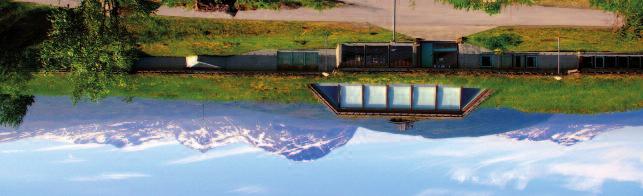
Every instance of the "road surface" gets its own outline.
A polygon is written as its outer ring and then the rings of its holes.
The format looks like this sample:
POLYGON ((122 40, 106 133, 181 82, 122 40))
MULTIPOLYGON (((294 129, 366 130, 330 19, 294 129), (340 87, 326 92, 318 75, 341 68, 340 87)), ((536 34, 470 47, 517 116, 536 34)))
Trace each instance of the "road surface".
MULTIPOLYGON (((491 16, 481 11, 467 11, 453 9, 451 5, 444 4, 430 0, 398 0, 397 21, 397 31, 415 37, 436 40, 453 40, 459 37, 471 34, 498 26, 509 25, 531 25, 594 26, 613 26, 617 20, 615 15, 600 10, 565 8, 559 8, 536 6, 510 6, 503 9, 500 14, 491 16)), ((320 11, 306 8, 281 10, 262 10, 240 11, 233 19, 274 20, 309 21, 331 21, 354 22, 366 22, 392 30, 392 0, 345 0, 348 5, 338 8, 320 11)), ((183 8, 172 8, 163 6, 158 10, 157 15, 208 18, 233 18, 225 13, 200 12, 183 8)), ((76 6, 80 0, 17 0, 19 1, 40 3, 61 6, 76 6)))

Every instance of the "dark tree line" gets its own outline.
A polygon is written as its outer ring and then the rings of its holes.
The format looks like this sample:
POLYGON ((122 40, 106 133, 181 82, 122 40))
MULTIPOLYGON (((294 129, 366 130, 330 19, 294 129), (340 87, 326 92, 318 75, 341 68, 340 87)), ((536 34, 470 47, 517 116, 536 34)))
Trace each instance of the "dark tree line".
POLYGON ((107 96, 113 88, 125 87, 127 83, 124 76, 130 69, 136 58, 136 50, 132 36, 126 29, 123 23, 124 19, 132 17, 144 17, 156 8, 150 5, 150 1, 142 0, 83 0, 78 8, 61 8, 56 10, 51 14, 50 19, 52 26, 47 39, 42 45, 40 55, 44 69, 51 71, 60 70, 69 71, 69 79, 73 89, 72 96, 74 103, 84 98, 93 101, 97 101, 107 96))
POLYGON ((639 39, 643 37, 641 30, 643 29, 643 0, 589 0, 592 6, 608 11, 616 13, 619 18, 623 23, 618 31, 621 37, 629 40, 634 39, 639 39))
MULTIPOLYGON (((590 0, 591 6, 596 8, 615 13, 623 23, 618 27, 618 32, 621 38, 625 40, 639 39, 643 36, 641 32, 643 25, 643 0, 590 0)), ((495 0, 491 1, 487 0, 438 0, 444 3, 450 3, 455 9, 474 10, 481 10, 491 15, 500 13, 502 8, 513 4, 532 5, 534 4, 534 0, 495 0)))
POLYGON ((24 117, 27 113, 28 107, 34 103, 34 96, 28 95, 18 95, 0 94, 0 126, 13 127, 18 127, 22 122, 24 117))

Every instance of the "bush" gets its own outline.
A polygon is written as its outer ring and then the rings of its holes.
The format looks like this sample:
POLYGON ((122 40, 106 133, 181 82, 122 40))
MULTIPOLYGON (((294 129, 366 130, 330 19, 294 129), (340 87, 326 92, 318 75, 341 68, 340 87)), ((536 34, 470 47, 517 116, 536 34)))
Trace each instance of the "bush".
POLYGON ((195 5, 196 1, 197 0, 161 0, 161 3, 170 7, 175 7, 179 6, 186 7, 192 7, 195 5))
POLYGON ((473 40, 481 44, 485 47, 489 49, 496 50, 505 51, 510 47, 514 47, 520 45, 523 41, 522 37, 520 35, 513 33, 502 33, 502 34, 486 37, 477 37, 473 40))

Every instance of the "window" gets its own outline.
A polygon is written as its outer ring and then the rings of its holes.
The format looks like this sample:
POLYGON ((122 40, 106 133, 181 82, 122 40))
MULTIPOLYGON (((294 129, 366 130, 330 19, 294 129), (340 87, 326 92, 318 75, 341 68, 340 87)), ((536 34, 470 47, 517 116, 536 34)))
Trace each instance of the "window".
POLYGON ((522 66, 522 60, 523 56, 515 56, 514 59, 514 67, 517 68, 521 68, 522 66))
POLYGON ((595 68, 604 68, 605 66, 604 61, 604 57, 602 56, 599 56, 595 57, 595 68))
POLYGON ((581 62, 581 68, 594 68, 594 59, 591 57, 582 57, 581 62))
POLYGON ((609 56, 607 57, 603 57, 605 58, 604 63, 605 63, 604 66, 606 68, 615 68, 617 63, 616 60, 617 58, 613 56, 609 56))
POLYGON ((641 57, 630 57, 630 68, 641 68, 641 57))
POLYGON ((626 56, 621 56, 617 58, 617 63, 616 67, 621 68, 627 68, 629 63, 628 57, 626 56))
POLYGON ((481 56, 481 68, 488 68, 492 67, 492 63, 491 56, 489 55, 483 55, 485 56, 481 56))
POLYGON ((525 59, 525 63, 527 68, 536 68, 537 66, 537 60, 536 56, 527 56, 525 59))

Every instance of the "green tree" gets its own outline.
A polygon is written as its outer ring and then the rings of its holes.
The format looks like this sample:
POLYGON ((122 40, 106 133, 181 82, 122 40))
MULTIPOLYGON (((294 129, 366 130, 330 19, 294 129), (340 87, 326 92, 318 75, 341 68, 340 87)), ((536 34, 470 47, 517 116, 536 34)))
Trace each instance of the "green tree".
MULTIPOLYGON (((604 10, 616 13, 619 18, 623 20, 623 25, 619 27, 619 33, 621 38, 630 39, 643 37, 641 31, 643 24, 643 0, 590 0, 591 6, 604 10)), ((498 14, 503 7, 514 4, 530 5, 534 4, 534 0, 439 0, 440 2, 452 4, 456 9, 473 10, 480 10, 484 11, 490 15, 498 14)))
POLYGON ((520 45, 523 41, 522 37, 520 35, 513 33, 503 33, 501 34, 488 37, 476 37, 473 41, 480 43, 485 47, 492 50, 496 51, 497 54, 500 54, 506 51, 510 47, 514 47, 520 45))
POLYGON ((471 10, 481 10, 491 15, 500 13, 501 9, 506 6, 514 4, 520 4, 531 5, 535 2, 532 0, 476 0, 438 0, 444 3, 448 3, 453 5, 457 9, 463 9, 468 11, 471 10))
POLYGON ((42 63, 45 69, 50 71, 61 70, 70 71, 70 84, 73 88, 72 99, 75 103, 83 98, 87 98, 92 101, 97 101, 107 96, 114 87, 125 87, 126 83, 124 75, 128 72, 136 57, 134 43, 131 35, 120 21, 126 17, 135 17, 144 16, 151 12, 140 0, 83 0, 78 8, 69 9, 63 8, 54 11, 50 17, 52 27, 48 35, 49 39, 42 44, 41 55, 42 63))
POLYGON ((616 13, 617 15, 623 22, 622 26, 619 29, 619 33, 622 38, 629 39, 641 38, 643 36, 641 32, 643 24, 643 0, 590 0, 591 5, 598 8, 608 11, 616 13))
POLYGON ((26 50, 22 52, 14 53, 0 52, 0 94, 11 94, 15 95, 24 93, 24 90, 27 89, 27 85, 32 76, 31 71, 35 70, 36 66, 34 62, 37 61, 37 56, 35 56, 33 50, 26 50))
POLYGON ((0 126, 18 127, 23 121, 24 116, 27 115, 28 107, 34 103, 34 97, 30 95, 16 95, 0 94, 0 126))

